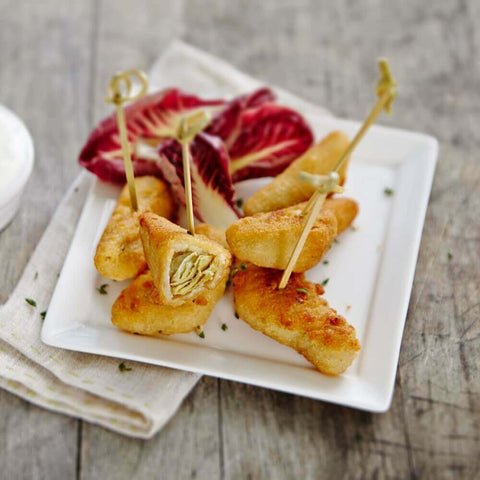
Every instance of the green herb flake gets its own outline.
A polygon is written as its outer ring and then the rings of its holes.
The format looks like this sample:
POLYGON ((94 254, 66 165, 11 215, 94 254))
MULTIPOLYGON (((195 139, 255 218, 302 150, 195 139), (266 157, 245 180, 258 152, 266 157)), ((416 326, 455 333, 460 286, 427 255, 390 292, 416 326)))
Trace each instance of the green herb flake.
POLYGON ((47 313, 46 309, 45 311, 41 312, 40 315, 41 319, 44 320, 47 313))
POLYGON ((387 196, 392 196, 394 194, 394 190, 392 188, 388 188, 388 187, 384 189, 384 194, 387 196))
POLYGON ((323 280, 321 284, 322 286, 326 286, 328 284, 329 280, 329 278, 327 278, 323 280))
POLYGON ((243 207, 243 203, 244 203, 243 199, 240 198, 236 200, 236 205, 238 208, 242 208, 243 207))
POLYGON ((336 237, 334 240, 334 243, 339 244, 340 243, 338 239, 336 237))
POLYGON ((223 323, 221 327, 222 330, 225 331, 229 328, 228 327, 227 324, 223 323))
POLYGON ((203 339, 205 339, 205 334, 203 330, 202 331, 198 333, 198 336, 203 339))
POLYGON ((108 284, 103 284, 97 289, 100 294, 105 295, 108 293, 106 289, 108 286, 108 284))
POLYGON ((244 271, 247 269, 247 266, 243 261, 240 266, 240 268, 243 272, 244 271))
POLYGON ((230 274, 230 278, 229 280, 231 281, 238 271, 240 269, 237 267, 233 267, 231 270, 230 274))
POLYGON ((301 293, 308 294, 309 292, 309 290, 305 288, 298 288, 295 290, 299 293, 301 293))
POLYGON ((448 252, 447 256, 448 260, 452 260, 453 258, 453 254, 450 252, 448 252))
POLYGON ((119 368, 120 372, 131 371, 132 369, 131 367, 127 367, 123 361, 118 365, 118 370, 119 368))
POLYGON ((237 312, 235 310, 234 315, 236 319, 239 319, 240 318, 237 312))
POLYGON ((325 265, 328 265, 329 263, 329 261, 328 260, 324 260, 322 263, 325 265))
POLYGON ((36 301, 32 299, 28 298, 25 298, 26 303, 34 307, 38 306, 37 305, 36 301))
POLYGON ((38 277, 38 272, 35 272, 34 276, 34 280, 36 280, 38 277))

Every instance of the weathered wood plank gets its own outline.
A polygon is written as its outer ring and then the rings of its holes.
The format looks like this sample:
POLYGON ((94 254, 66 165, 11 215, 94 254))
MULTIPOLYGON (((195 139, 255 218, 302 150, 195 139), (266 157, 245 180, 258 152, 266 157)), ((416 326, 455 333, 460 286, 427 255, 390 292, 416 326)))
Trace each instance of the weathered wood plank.
POLYGON ((219 478, 220 464, 219 452, 221 452, 217 418, 218 392, 216 379, 205 377, 187 398, 176 415, 157 436, 148 441, 144 441, 127 438, 107 431, 102 428, 84 423, 82 443, 81 463, 82 467, 81 480, 109 479, 130 480, 159 478, 166 479, 180 479, 195 478, 210 479, 219 478))
MULTIPOLYGON (((70 5, 58 0, 12 2, 0 0, 0 101, 16 112, 24 119, 34 138, 36 163, 33 176, 28 185, 20 213, 0 235, 0 302, 4 302, 13 288, 56 206, 77 171, 76 156, 83 137, 87 131, 87 109, 83 100, 89 89, 90 69, 90 25, 92 10, 90 2, 79 2, 70 5)), ((3 478, 28 479, 57 478, 75 478, 77 466, 77 441, 78 421, 40 409, 3 391, 0 394, 0 464, 3 478)))

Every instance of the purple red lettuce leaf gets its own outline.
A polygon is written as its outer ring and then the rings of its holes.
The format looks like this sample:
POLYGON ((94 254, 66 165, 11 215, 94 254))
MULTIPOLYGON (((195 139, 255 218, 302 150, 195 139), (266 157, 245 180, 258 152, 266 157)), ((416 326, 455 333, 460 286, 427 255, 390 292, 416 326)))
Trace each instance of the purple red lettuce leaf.
MULTIPOLYGON (((182 116, 201 108, 217 110, 225 102, 221 100, 203 100, 197 97, 173 88, 149 95, 131 104, 125 108, 125 116, 134 172, 136 176, 149 175, 158 175, 158 170, 154 159, 142 155, 137 147, 140 142, 156 148, 161 141, 175 136, 182 116)), ((117 123, 116 115, 112 114, 101 122, 93 131, 89 137, 79 156, 79 163, 103 180, 119 183, 125 182, 125 172, 117 123)))
MULTIPOLYGON (((203 133, 199 133, 190 145, 191 163, 192 195, 195 215, 198 220, 225 228, 238 218, 239 214, 234 201, 234 190, 229 170, 229 157, 223 142, 217 137, 203 133)), ((159 148, 159 155, 158 166, 163 176, 170 184, 173 192, 179 204, 185 205, 185 197, 182 152, 180 144, 173 139, 162 143, 159 148)))

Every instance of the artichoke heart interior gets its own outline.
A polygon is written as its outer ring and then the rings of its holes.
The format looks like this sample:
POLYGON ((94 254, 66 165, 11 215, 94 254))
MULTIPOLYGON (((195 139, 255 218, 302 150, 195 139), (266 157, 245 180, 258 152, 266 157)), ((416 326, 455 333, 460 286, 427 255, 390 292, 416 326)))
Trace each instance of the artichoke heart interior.
POLYGON ((214 278, 216 265, 215 256, 201 251, 188 251, 176 253, 172 259, 170 270, 170 283, 171 291, 173 296, 181 296, 189 293, 196 288, 206 283, 214 278))

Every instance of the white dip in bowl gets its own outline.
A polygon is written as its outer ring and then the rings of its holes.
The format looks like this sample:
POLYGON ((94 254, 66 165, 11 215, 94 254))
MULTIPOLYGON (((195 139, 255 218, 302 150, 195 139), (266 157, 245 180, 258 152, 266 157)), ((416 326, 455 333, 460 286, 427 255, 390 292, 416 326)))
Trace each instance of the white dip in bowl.
POLYGON ((0 230, 4 228, 13 218, 17 212, 20 205, 21 195, 33 169, 34 154, 33 143, 31 136, 23 123, 19 118, 4 106, 0 105, 0 230))

